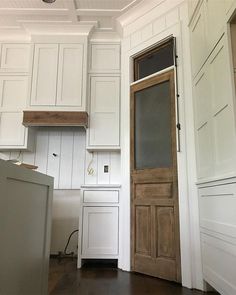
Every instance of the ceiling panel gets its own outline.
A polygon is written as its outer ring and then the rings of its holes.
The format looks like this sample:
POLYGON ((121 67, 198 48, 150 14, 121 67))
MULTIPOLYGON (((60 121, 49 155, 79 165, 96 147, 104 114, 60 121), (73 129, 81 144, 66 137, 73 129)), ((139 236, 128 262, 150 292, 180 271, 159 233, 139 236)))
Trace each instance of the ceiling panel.
POLYGON ((28 22, 27 26, 35 24, 41 24, 44 31, 47 23, 52 23, 59 26, 63 23, 65 23, 76 25, 84 25, 89 22, 91 25, 95 24, 95 29, 106 30, 114 30, 114 19, 119 15, 131 7, 137 4, 141 1, 149 1, 147 0, 57 0, 51 4, 44 3, 42 0, 0 0, 0 29, 4 28, 11 29, 20 28, 24 31, 24 24, 28 22))

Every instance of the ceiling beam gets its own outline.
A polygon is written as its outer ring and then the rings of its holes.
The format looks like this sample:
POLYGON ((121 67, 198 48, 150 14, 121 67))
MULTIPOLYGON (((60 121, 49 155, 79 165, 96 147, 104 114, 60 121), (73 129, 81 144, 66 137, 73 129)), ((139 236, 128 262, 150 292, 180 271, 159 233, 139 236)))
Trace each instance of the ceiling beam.
POLYGON ((76 9, 76 11, 77 15, 86 16, 112 16, 119 15, 121 11, 122 10, 116 9, 76 9))

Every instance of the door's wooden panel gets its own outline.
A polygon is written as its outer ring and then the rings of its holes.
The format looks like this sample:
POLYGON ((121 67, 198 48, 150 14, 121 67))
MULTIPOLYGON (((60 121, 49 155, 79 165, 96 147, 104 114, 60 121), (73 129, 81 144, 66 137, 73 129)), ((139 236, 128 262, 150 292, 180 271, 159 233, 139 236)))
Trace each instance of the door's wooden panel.
POLYGON ((151 213, 150 206, 138 206, 137 205, 135 214, 136 216, 135 221, 136 219, 136 226, 135 224, 136 231, 135 236, 136 238, 135 243, 136 247, 136 251, 135 252, 143 255, 150 256, 151 254, 151 235, 150 237, 151 231, 151 213))
MULTIPOLYGON (((175 98, 174 93, 174 71, 156 76, 140 82, 131 87, 131 159, 132 215, 132 270, 164 279, 181 282, 180 267, 179 231, 178 210, 178 193, 176 143, 175 98), (153 150, 157 159, 156 164, 147 166, 145 160, 141 168, 135 164, 135 152, 136 145, 139 145, 139 140, 135 139, 137 128, 139 128, 138 120, 137 116, 142 116, 142 108, 137 115, 136 108, 136 98, 143 100, 140 104, 145 104, 146 100, 152 94, 152 101, 156 99, 162 101, 166 99, 170 102, 165 110, 169 116, 161 115, 157 111, 161 103, 153 103, 154 110, 151 116, 160 116, 159 120, 162 128, 156 128, 155 120, 153 121, 145 115, 142 119, 144 124, 149 123, 154 137, 158 148, 153 150), (171 138, 171 161, 166 165, 157 165, 161 162, 157 158, 162 156, 157 150, 165 149, 165 143, 161 139, 166 126, 168 125, 172 132, 167 132, 171 138), (134 93, 143 89, 156 85, 155 90, 162 82, 167 82, 169 89, 164 92, 154 90, 151 94, 144 91, 145 95, 139 97, 134 93), (166 118, 170 118, 168 124, 165 124, 166 118)), ((147 140, 146 133, 139 130, 139 134, 142 144, 147 140)))
POLYGON ((156 218, 157 226, 156 224, 157 232, 157 254, 156 252, 157 257, 163 257, 174 258, 175 256, 175 240, 174 231, 175 233, 174 226, 174 209, 171 207, 157 207, 156 210, 156 218))
POLYGON ((145 255, 140 255, 136 254, 135 256, 135 260, 134 267, 135 271, 138 272, 168 280, 175 281, 176 281, 177 273, 177 268, 175 260, 162 258, 155 259, 155 260, 149 257, 143 256, 145 255))
POLYGON ((136 184, 135 197, 137 199, 146 199, 165 198, 171 198, 172 196, 172 183, 145 183, 143 184, 136 184))

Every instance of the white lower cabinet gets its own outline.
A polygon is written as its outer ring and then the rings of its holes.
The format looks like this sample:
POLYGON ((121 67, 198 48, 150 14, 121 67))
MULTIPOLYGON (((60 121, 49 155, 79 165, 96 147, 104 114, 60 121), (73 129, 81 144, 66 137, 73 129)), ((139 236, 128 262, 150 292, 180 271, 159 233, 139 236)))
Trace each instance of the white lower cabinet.
POLYGON ((119 222, 120 222, 119 215, 119 186, 110 187, 104 186, 97 187, 86 185, 88 186, 82 186, 81 201, 79 217, 78 263, 78 268, 82 267, 82 259, 119 259, 119 231, 120 227, 119 222))
POLYGON ((118 255, 118 207, 83 207, 83 234, 82 253, 82 257, 91 258, 105 258, 110 255, 118 255))

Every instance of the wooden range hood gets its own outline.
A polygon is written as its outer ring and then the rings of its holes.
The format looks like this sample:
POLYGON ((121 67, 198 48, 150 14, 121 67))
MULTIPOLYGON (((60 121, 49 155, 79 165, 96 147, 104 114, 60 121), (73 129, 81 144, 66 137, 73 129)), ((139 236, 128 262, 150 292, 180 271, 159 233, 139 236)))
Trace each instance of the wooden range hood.
POLYGON ((46 126, 81 126, 85 128, 89 127, 88 126, 88 113, 86 112, 74 111, 75 112, 67 111, 24 111, 23 114, 23 120, 22 124, 27 127, 46 126))

